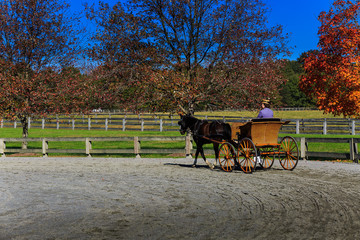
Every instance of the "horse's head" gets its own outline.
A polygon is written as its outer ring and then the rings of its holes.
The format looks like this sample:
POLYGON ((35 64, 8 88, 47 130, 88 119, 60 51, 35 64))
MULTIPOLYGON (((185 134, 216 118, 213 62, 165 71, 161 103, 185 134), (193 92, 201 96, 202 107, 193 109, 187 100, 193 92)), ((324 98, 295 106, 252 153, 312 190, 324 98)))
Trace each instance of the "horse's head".
POLYGON ((190 127, 191 125, 191 116, 188 114, 184 115, 180 114, 180 118, 181 118, 179 122, 178 120, 178 124, 180 127, 180 132, 183 136, 185 134, 190 127))

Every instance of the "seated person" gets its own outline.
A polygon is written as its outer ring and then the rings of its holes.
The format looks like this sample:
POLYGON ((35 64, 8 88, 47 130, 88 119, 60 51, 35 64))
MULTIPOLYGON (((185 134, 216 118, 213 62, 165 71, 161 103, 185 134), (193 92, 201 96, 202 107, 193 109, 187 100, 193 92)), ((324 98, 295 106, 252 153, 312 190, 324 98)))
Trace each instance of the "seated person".
POLYGON ((257 117, 258 118, 273 118, 273 112, 270 108, 270 101, 268 100, 263 100, 262 103, 261 108, 262 108, 259 113, 257 117))

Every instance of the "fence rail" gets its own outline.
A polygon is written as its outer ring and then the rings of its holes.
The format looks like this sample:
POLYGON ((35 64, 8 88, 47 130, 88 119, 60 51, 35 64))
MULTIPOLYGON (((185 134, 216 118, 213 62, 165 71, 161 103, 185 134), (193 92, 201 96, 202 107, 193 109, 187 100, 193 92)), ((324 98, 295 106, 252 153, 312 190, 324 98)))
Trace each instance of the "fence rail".
MULTIPOLYGON (((154 118, 154 115, 139 115, 136 117, 129 117, 125 115, 122 117, 114 117, 114 115, 94 115, 87 117, 68 118, 64 117, 63 118, 29 119, 28 128, 55 129, 99 130, 138 131, 157 131, 161 132, 166 131, 178 131, 179 128, 177 122, 179 118, 176 116, 161 116, 154 118)), ((282 119, 285 120, 290 120, 289 124, 283 126, 280 132, 290 134, 321 134, 325 135, 329 134, 360 135, 360 120, 356 119, 339 119, 335 118, 333 119, 282 119)), ((210 121, 218 120, 222 120, 229 123, 238 122, 248 122, 251 118, 231 117, 211 116, 199 115, 198 119, 206 119, 210 121)), ((21 122, 2 119, 0 122, 0 128, 16 128, 21 127, 21 122)))
MULTIPOLYGON (((83 154, 90 157, 94 154, 132 154, 136 157, 141 157, 141 154, 155 153, 158 154, 172 154, 176 153, 187 157, 196 152, 193 148, 191 136, 181 137, 135 137, 97 137, 85 138, 81 137, 63 138, 0 138, 0 153, 2 157, 6 157, 7 154, 20 153, 36 153, 41 154, 46 158, 50 153, 73 154, 83 154), (164 142, 171 141, 183 142, 183 148, 142 148, 141 143, 148 141, 155 143, 158 142, 160 147, 164 142), (132 148, 93 148, 93 143, 96 142, 100 143, 109 142, 116 142, 120 143, 125 142, 132 142, 132 148), (82 147, 77 149, 68 149, 50 148, 48 143, 54 143, 56 142, 72 142, 70 143, 80 142, 82 147), (27 143, 22 146, 27 146, 31 142, 41 143, 41 147, 25 148, 27 147, 14 147, 8 148, 7 145, 11 143, 27 143)), ((299 145, 300 155, 301 160, 314 157, 316 158, 339 159, 348 159, 357 162, 360 156, 358 150, 359 138, 303 138, 295 138, 299 145), (343 153, 333 152, 313 152, 309 151, 309 143, 326 143, 349 144, 348 152, 343 153)), ((205 154, 214 154, 213 149, 205 149, 205 154)))
POLYGON ((298 142, 300 146, 300 155, 302 159, 313 158, 318 158, 339 159, 347 159, 351 160, 355 162, 358 162, 360 156, 358 150, 358 144, 360 140, 359 138, 309 138, 301 137, 303 138, 298 138, 296 139, 298 142), (348 147, 348 152, 343 153, 345 152, 340 153, 338 152, 313 152, 309 151, 309 144, 311 143, 325 143, 348 144, 349 148, 348 147))
POLYGON ((185 137, 97 137, 85 138, 81 137, 61 138, 0 138, 0 154, 4 157, 9 153, 37 153, 41 154, 45 157, 47 157, 49 153, 76 154, 85 154, 90 157, 93 154, 121 154, 128 153, 133 154, 137 157, 140 157, 140 154, 151 153, 180 153, 189 156, 192 152, 192 145, 190 137, 185 137), (161 141, 181 141, 185 143, 185 147, 182 149, 167 149, 163 148, 145 149, 141 148, 141 141, 163 142, 161 141), (133 148, 101 148, 93 149, 93 142, 133 142, 133 148), (70 142, 72 143, 79 142, 83 143, 82 147, 77 149, 69 149, 49 148, 49 142, 70 142), (27 148, 29 142, 34 142, 41 143, 41 147, 27 148), (13 147, 9 148, 6 146, 10 143, 22 143, 22 147, 13 147))

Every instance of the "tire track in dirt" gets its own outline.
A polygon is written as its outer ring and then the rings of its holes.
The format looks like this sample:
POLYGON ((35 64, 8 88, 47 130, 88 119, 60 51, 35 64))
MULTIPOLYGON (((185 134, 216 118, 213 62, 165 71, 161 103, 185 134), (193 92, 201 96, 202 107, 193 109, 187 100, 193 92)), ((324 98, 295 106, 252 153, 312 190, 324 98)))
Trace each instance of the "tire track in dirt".
POLYGON ((360 196, 360 188, 357 183, 360 179, 360 167, 356 164, 337 164, 300 161, 298 167, 292 172, 283 170, 276 161, 272 169, 265 171, 260 170, 248 175, 236 170, 228 174, 217 169, 211 170, 202 164, 197 168, 191 168, 192 160, 186 159, 110 159, 24 158, 0 159, 0 239, 37 239, 45 235, 50 239, 208 239, 360 239, 360 207, 357 203, 360 196))

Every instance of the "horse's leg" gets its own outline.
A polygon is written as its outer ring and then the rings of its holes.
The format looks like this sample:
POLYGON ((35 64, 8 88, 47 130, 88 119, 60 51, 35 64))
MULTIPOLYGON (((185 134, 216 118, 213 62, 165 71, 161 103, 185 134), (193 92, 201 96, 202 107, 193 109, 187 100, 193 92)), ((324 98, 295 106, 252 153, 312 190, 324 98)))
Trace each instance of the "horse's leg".
POLYGON ((213 164, 213 169, 215 167, 218 159, 219 148, 219 144, 214 142, 213 145, 213 146, 215 153, 215 160, 213 164))
POLYGON ((202 145, 200 147, 200 153, 202 157, 208 166, 212 169, 215 167, 206 159, 202 145))
POLYGON ((199 146, 197 146, 196 153, 195 152, 195 157, 192 167, 196 167, 198 155, 200 150, 199 151, 199 146))

